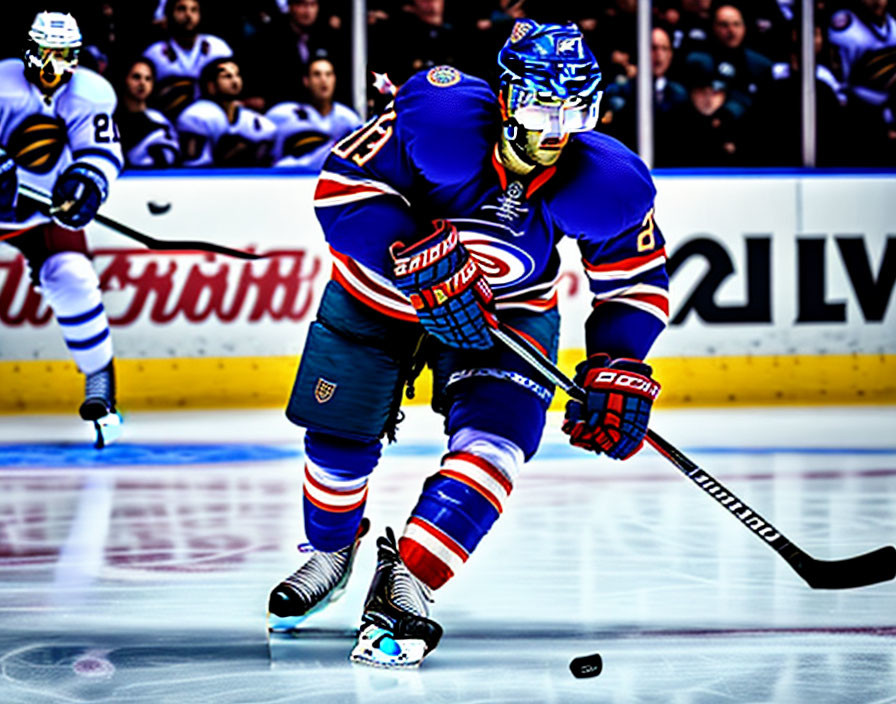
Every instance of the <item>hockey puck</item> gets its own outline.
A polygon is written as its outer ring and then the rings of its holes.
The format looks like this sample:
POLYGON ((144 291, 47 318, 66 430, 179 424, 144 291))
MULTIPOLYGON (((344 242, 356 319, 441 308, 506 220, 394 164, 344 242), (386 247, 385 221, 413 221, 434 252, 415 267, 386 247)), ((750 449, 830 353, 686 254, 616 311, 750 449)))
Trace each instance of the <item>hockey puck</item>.
POLYGON ((575 678, 588 678, 598 676, 602 670, 602 659, 599 653, 577 657, 570 662, 569 668, 575 678))
POLYGON ((167 213, 172 207, 171 203, 167 203, 161 204, 154 201, 147 202, 147 206, 149 210, 152 215, 161 215, 167 213))

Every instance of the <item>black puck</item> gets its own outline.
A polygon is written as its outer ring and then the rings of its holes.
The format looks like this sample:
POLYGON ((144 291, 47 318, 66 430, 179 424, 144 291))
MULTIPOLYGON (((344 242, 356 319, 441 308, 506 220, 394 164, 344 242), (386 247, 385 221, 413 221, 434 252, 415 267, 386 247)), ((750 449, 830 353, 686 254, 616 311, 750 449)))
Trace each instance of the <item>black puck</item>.
POLYGON ((161 215, 167 213, 172 207, 171 203, 160 204, 154 201, 147 202, 147 206, 149 210, 152 215, 161 215))
POLYGON ((602 659, 599 653, 577 657, 572 660, 569 665, 569 669, 576 678, 588 678, 598 676, 602 670, 602 659))

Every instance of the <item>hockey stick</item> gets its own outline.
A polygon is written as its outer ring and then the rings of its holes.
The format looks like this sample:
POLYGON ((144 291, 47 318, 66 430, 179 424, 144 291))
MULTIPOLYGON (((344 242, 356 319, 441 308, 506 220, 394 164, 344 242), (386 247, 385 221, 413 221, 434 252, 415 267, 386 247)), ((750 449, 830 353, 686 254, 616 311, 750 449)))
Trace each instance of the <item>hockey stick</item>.
MULTIPOLYGON (((778 553, 812 589, 846 589, 866 586, 894 579, 896 575, 896 546, 886 546, 864 554, 840 560, 820 560, 812 557, 789 540, 769 522, 753 510, 704 470, 652 430, 648 429, 646 438, 649 444, 674 465, 687 477, 778 553)), ((538 349, 508 326, 499 323, 499 327, 492 330, 492 334, 575 400, 584 401, 587 393, 558 368, 538 349)))
MULTIPOLYGON (((154 250, 168 251, 175 250, 195 250, 212 252, 242 259, 253 260, 261 259, 266 256, 234 249, 221 245, 199 241, 174 241, 160 240, 140 232, 98 212, 93 220, 117 232, 137 241, 154 250)), ((19 184, 18 189, 19 194, 50 210, 48 214, 52 214, 52 198, 50 194, 28 186, 24 184, 19 184)))

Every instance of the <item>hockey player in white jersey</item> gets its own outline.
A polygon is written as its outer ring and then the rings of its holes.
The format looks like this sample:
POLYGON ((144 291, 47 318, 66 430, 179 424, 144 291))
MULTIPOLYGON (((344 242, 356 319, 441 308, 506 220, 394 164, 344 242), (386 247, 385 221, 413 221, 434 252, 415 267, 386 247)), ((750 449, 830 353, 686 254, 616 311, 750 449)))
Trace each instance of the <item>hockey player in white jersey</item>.
POLYGON ((310 97, 308 103, 284 102, 274 106, 265 114, 278 127, 273 149, 273 162, 275 166, 304 167, 319 173, 332 146, 339 140, 358 127, 362 121, 354 110, 334 100, 336 77, 332 62, 324 57, 310 61, 302 81, 310 97))
POLYGON ((192 167, 206 166, 238 167, 266 166, 270 164, 270 153, 276 130, 275 125, 263 115, 243 105, 239 100, 243 84, 238 64, 230 59, 223 59, 210 64, 203 72, 201 82, 207 98, 193 103, 177 118, 176 129, 180 136, 183 166, 192 167))
POLYGON ((222 38, 198 32, 198 28, 201 21, 201 12, 199 0, 166 0, 165 12, 169 37, 151 45, 144 51, 144 57, 153 62, 155 68, 157 84, 154 105, 169 119, 174 121, 183 109, 200 97, 199 78, 204 68, 211 62, 234 55, 231 48, 222 38))
POLYGON ((892 87, 896 78, 896 19, 888 13, 886 0, 860 0, 855 6, 855 10, 841 10, 833 14, 828 37, 836 51, 842 79, 851 95, 871 105, 880 106, 885 104, 893 91, 892 87))
POLYGON ((887 10, 887 0, 857 0, 850 9, 836 11, 831 18, 828 39, 835 53, 834 67, 846 100, 844 135, 841 140, 852 165, 889 166, 893 164, 896 130, 896 20, 887 10))
POLYGON ((77 65, 82 33, 72 15, 53 12, 37 13, 30 30, 23 61, 11 58, 0 62, 0 227, 10 237, 4 241, 20 250, 28 262, 33 280, 54 312, 75 363, 86 378, 85 398, 80 407, 81 418, 94 424, 99 448, 118 437, 121 419, 116 410, 112 341, 96 274, 90 262, 83 228, 91 222, 123 165, 118 132, 112 117, 117 99, 109 83, 98 74, 77 65), (48 209, 18 195, 19 184, 52 194, 52 206, 48 209))

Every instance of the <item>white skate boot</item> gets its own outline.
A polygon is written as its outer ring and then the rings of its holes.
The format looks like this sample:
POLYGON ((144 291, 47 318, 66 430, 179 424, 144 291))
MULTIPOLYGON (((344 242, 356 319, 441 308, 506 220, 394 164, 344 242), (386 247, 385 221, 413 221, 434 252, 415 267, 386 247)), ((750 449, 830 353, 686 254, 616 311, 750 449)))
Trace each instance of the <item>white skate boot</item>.
POLYGON ((118 439, 122 431, 122 419, 115 407, 116 386, 115 381, 114 361, 110 361, 106 367, 85 376, 85 398, 79 409, 79 413, 82 419, 93 423, 96 433, 95 448, 101 449, 118 439))

